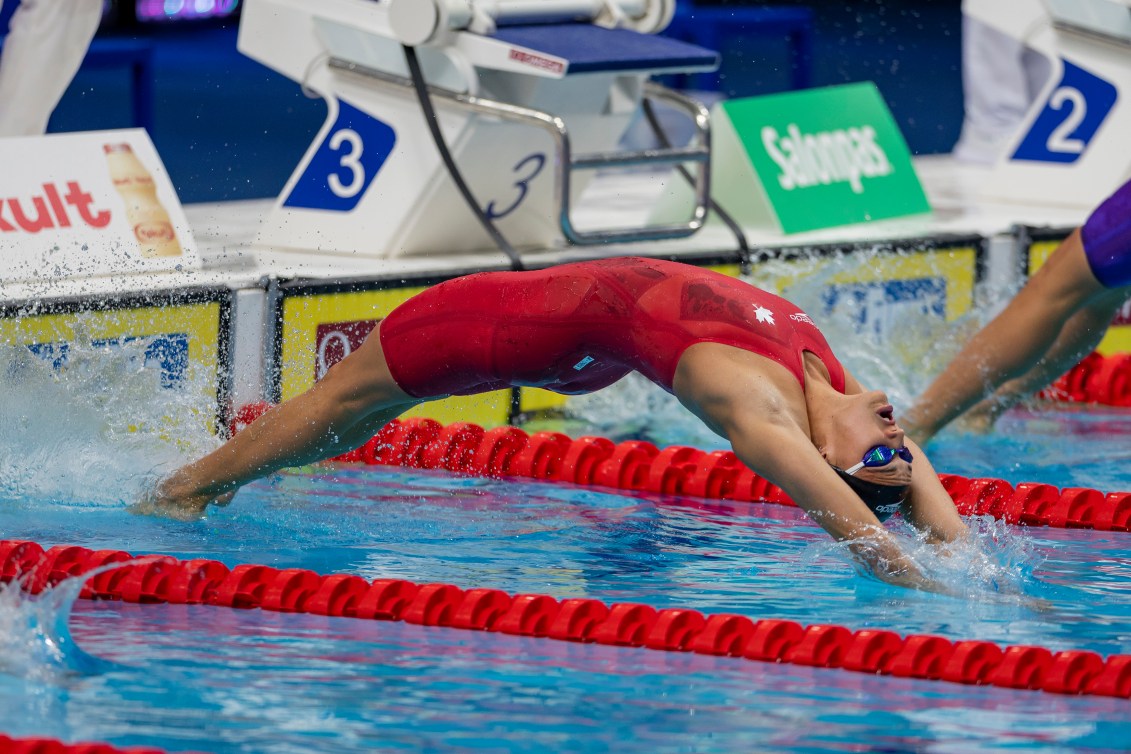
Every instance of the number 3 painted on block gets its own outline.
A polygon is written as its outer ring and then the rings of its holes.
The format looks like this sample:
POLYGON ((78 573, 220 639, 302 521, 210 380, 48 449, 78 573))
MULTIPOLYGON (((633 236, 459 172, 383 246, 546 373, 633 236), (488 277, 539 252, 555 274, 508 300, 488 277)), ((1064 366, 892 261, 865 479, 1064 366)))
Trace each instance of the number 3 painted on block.
POLYGON ((512 184, 517 190, 518 197, 507 208, 500 210, 496 209, 496 202, 492 201, 487 204, 485 212, 490 219, 495 220, 503 218, 519 207, 526 197, 529 184, 541 171, 545 165, 546 157, 541 153, 534 153, 520 160, 512 169, 515 174, 520 173, 528 164, 532 164, 527 174, 519 178, 512 184))
POLYGON ((336 131, 330 139, 328 145, 330 149, 336 153, 345 145, 349 148, 339 159, 339 166, 348 170, 353 178, 348 184, 343 184, 337 172, 329 174, 327 181, 332 192, 337 196, 343 198, 351 198, 357 195, 365 185, 365 172, 361 163, 361 158, 363 151, 363 142, 361 136, 352 129, 345 128, 336 131))
POLYGON ((335 120, 315 149, 305 167, 283 202, 282 206, 334 212, 350 212, 357 206, 387 159, 393 152, 397 137, 391 126, 340 99, 335 120))

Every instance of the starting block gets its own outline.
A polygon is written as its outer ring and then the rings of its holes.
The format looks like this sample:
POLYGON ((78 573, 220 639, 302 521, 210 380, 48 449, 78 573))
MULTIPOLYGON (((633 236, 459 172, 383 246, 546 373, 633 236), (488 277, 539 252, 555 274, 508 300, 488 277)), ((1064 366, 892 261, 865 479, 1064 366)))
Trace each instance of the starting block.
POLYGON ((373 258, 436 252, 451 253, 494 248, 494 243, 461 196, 433 140, 406 59, 406 47, 415 51, 442 137, 482 212, 516 248, 547 248, 564 243, 591 244, 682 237, 696 232, 706 219, 710 149, 709 116, 703 105, 647 81, 654 74, 700 72, 718 67, 718 53, 656 34, 672 19, 673 0, 307 0, 247 0, 242 13, 238 42, 240 51, 287 76, 327 102, 328 117, 260 228, 254 247, 264 253, 373 258), (632 228, 581 229, 571 219, 571 207, 595 170, 682 163, 695 166, 696 204, 686 221, 632 228), (616 147, 646 97, 661 98, 686 113, 695 125, 690 145, 628 152, 616 147))
POLYGON ((1131 0, 981 0, 965 0, 962 12, 1016 39, 1050 59, 1052 73, 1042 92, 1037 96, 1013 140, 992 171, 982 190, 987 199, 1091 209, 1131 176, 1131 151, 1127 147, 1127 136, 1131 131, 1131 14, 1131 0))

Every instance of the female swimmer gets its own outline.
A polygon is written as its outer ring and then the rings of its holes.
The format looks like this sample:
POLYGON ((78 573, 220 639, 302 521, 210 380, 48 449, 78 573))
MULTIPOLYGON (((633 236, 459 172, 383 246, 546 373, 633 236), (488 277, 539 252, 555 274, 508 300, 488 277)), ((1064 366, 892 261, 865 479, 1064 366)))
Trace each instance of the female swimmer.
POLYGON ((312 389, 270 411, 212 453, 168 476, 136 509, 182 518, 200 517, 210 502, 251 480, 283 468, 333 456, 361 445, 388 421, 417 404, 451 395, 467 395, 518 385, 576 394, 599 390, 635 369, 674 395, 714 431, 729 440, 737 456, 754 471, 779 486, 837 540, 847 541, 859 560, 885 581, 922 588, 939 588, 918 570, 879 522, 897 510, 935 543, 961 538, 966 529, 927 458, 904 434, 883 391, 866 391, 838 362, 820 331, 805 313, 784 299, 727 276, 685 264, 641 258, 612 258, 523 272, 481 273, 450 280, 424 291, 389 314, 361 346, 333 368, 312 389))

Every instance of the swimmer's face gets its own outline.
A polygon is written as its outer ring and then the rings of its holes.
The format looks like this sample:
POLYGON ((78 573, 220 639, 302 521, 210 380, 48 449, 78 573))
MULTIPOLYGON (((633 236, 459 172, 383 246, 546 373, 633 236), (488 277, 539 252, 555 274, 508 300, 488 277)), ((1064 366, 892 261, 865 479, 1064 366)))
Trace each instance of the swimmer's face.
MULTIPOLYGON (((860 462, 865 453, 875 446, 882 445, 893 449, 903 447, 905 442, 904 432, 895 421, 894 409, 883 391, 870 391, 848 396, 841 406, 830 418, 830 434, 826 457, 829 463, 843 469, 847 469, 860 462)), ((897 457, 892 462, 881 467, 862 468, 853 475, 863 480, 885 485, 905 485, 911 483, 911 464, 897 457)))

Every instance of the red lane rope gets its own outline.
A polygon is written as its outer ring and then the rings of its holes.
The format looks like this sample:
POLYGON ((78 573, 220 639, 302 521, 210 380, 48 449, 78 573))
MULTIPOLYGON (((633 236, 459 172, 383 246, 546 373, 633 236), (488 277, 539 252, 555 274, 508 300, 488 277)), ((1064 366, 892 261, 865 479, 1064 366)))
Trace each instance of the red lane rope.
MULTIPOLYGON (((802 625, 790 620, 760 619, 724 613, 710 615, 691 609, 657 609, 645 604, 622 602, 609 605, 596 599, 574 598, 560 600, 545 594, 512 594, 496 589, 460 587, 441 583, 419 584, 399 579, 378 579, 371 582, 351 574, 321 575, 306 569, 282 569, 246 564, 231 568, 213 560, 178 560, 169 556, 146 556, 146 560, 97 574, 84 587, 81 597, 141 603, 198 604, 383 620, 583 642, 725 656, 904 677, 1060 693, 1131 698, 1131 655, 1102 656, 1092 651, 1055 651, 1035 645, 999 646, 991 641, 954 641, 934 635, 907 635, 880 629, 853 630, 836 624, 802 625)), ((81 575, 106 564, 131 560, 129 552, 57 545, 47 549, 32 541, 0 541, 0 581, 17 583, 36 594, 66 578, 81 575)))
MULTIPOLYGON (((431 419, 410 418, 391 421, 360 448, 330 460, 336 461, 444 470, 477 476, 498 477, 509 476, 702 498, 795 505, 786 493, 746 467, 731 451, 705 451, 683 446, 660 448, 646 441, 613 442, 601 437, 572 438, 557 432, 527 433, 519 428, 507 426, 486 430, 475 424, 461 422, 445 426, 431 419)), ((1131 492, 1105 492, 1083 487, 1058 488, 1050 484, 1022 483, 1015 486, 1002 479, 939 474, 961 515, 988 515, 1012 524, 1131 532, 1131 492)), ((240 408, 230 427, 236 433, 272 406, 258 402, 240 408)))
POLYGON ((1087 403, 1131 408, 1131 354, 1124 353, 1105 356, 1097 352, 1093 352, 1037 395, 1046 400, 1087 403))
MULTIPOLYGON (((121 748, 102 743, 82 743, 70 744, 48 738, 13 738, 0 734, 0 752, 7 754, 166 754, 165 750, 153 747, 131 747, 121 748)), ((193 754, 191 751, 184 754, 193 754)))

